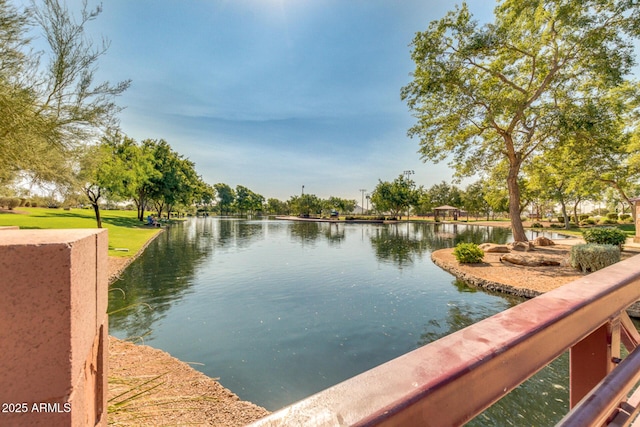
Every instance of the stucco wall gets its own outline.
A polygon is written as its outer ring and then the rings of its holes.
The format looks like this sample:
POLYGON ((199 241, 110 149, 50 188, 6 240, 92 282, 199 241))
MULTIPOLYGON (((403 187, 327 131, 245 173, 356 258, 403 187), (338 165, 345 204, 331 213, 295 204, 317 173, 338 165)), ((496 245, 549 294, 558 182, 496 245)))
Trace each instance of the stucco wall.
POLYGON ((40 426, 81 426, 106 425, 107 355, 108 348, 107 297, 107 260, 108 240, 107 230, 3 230, 0 234, 0 290, 3 302, 0 312, 0 418, 0 425, 40 426))

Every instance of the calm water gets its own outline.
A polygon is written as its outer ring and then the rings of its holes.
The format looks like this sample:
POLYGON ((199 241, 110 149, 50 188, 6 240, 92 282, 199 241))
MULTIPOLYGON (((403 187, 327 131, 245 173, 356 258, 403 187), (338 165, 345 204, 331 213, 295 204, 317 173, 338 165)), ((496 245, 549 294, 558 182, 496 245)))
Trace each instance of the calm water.
MULTIPOLYGON (((265 220, 200 218, 167 229, 125 273, 110 295, 110 318, 110 332, 119 338, 144 337, 144 343, 163 349, 181 360, 201 363, 193 367, 216 379, 241 397, 273 411, 521 302, 518 298, 471 289, 431 263, 429 252, 464 241, 504 243, 511 240, 508 229, 460 225, 411 224, 376 225, 312 223, 265 220)), ((489 411, 469 425, 552 425, 566 412, 568 396, 566 355, 562 357, 489 411)))

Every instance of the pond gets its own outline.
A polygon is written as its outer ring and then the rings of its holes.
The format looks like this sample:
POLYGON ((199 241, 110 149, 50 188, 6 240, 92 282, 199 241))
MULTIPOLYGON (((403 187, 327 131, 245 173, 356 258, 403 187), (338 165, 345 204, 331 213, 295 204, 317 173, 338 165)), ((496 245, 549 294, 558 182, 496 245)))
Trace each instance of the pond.
MULTIPOLYGON (((430 251, 469 241, 504 243, 512 240, 509 229, 457 224, 400 223, 396 224, 346 224, 224 218, 194 218, 165 230, 124 273, 110 292, 110 334, 120 338, 142 337, 144 343, 165 350, 181 360, 199 363, 193 367, 218 380, 243 399, 276 410, 519 303, 523 299, 470 288, 433 264, 430 251)), ((566 354, 468 425, 548 425, 557 422, 568 409, 568 366, 566 354)))

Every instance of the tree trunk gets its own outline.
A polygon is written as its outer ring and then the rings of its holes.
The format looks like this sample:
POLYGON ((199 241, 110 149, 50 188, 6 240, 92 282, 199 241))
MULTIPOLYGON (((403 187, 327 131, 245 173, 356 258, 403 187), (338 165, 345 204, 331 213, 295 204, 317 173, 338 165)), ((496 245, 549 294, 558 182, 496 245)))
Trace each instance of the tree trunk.
POLYGON ((102 228, 101 219, 101 217, 98 203, 97 202, 91 202, 93 207, 97 223, 97 227, 99 228, 102 228))
POLYGON ((565 228, 566 229, 568 230, 570 228, 569 223, 569 218, 567 213, 566 206, 564 199, 564 198, 561 197, 560 199, 561 209, 563 215, 565 228))
POLYGON ((94 210, 98 228, 102 228, 101 219, 98 201, 101 197, 101 191, 99 187, 95 186, 89 186, 82 188, 85 194, 89 200, 94 210))
POLYGON ((574 219, 574 220, 576 224, 580 224, 580 222, 577 211, 578 206, 581 201, 581 199, 579 196, 573 207, 574 219))
POLYGON ((512 161, 510 161, 509 171, 507 180, 507 184, 509 193, 509 212, 513 236, 515 241, 528 241, 525 232, 520 215, 520 189, 517 181, 519 169, 519 163, 512 161))

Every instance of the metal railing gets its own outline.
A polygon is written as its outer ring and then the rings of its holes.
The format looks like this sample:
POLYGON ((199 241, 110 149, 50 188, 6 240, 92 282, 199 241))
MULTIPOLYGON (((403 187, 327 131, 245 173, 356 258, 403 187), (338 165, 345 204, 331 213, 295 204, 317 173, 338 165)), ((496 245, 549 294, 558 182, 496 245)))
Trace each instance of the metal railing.
POLYGON ((628 393, 640 379, 640 351, 634 351, 640 341, 640 336, 624 310, 640 298, 640 256, 635 256, 518 305, 363 373, 278 411, 252 424, 258 426, 459 426, 473 418, 566 351, 570 350, 570 405, 573 410, 558 424, 563 426, 628 425, 636 415, 640 400, 637 394, 627 398, 628 393), (627 349, 630 355, 620 361, 621 342, 627 349))

